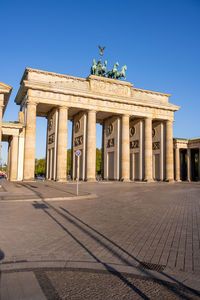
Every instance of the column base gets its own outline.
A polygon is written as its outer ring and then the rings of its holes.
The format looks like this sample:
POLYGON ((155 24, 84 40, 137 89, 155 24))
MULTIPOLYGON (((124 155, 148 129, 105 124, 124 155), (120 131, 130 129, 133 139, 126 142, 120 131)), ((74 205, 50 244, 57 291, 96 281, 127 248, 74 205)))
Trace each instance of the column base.
POLYGON ((97 181, 96 178, 87 178, 86 181, 89 182, 96 182, 97 181))
MULTIPOLYGON (((21 181, 26 182, 35 182, 36 181, 35 178, 30 178, 28 179, 24 179, 21 181)), ((10 181, 12 181, 11 178, 10 181)))
POLYGON ((66 182, 68 180, 66 179, 57 179, 54 181, 59 182, 66 182))
POLYGON ((144 179, 144 182, 150 183, 155 181, 152 179, 144 179))
POLYGON ((168 182, 171 183, 176 181, 173 179, 165 179, 165 182, 168 182))
POLYGON ((121 178, 120 181, 123 182, 130 182, 132 181, 128 178, 129 179, 125 178, 121 178))
POLYGON ((9 181, 14 182, 20 182, 22 180, 14 179, 9 179, 9 181))

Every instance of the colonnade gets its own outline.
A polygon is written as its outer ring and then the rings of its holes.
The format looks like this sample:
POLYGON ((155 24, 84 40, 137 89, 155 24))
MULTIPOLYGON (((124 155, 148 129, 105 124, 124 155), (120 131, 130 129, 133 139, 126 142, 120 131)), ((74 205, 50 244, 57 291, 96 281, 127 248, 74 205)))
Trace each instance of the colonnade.
MULTIPOLYGON (((2 141, 6 142, 8 143, 7 162, 7 179, 13 181, 22 180, 23 178, 23 172, 24 150, 24 127, 23 123, 17 122, 2 122, 2 141)), ((19 115, 19 119, 20 119, 21 115, 20 113, 19 115)))
POLYGON ((175 161, 174 159, 175 175, 175 180, 178 181, 200 181, 200 139, 187 140, 175 139, 174 140, 174 153, 175 161))
MULTIPOLYGON (((133 180, 140 180, 151 181, 155 179, 171 181, 174 177, 173 156, 173 145, 172 130, 174 118, 174 112, 180 108, 169 102, 169 94, 140 89, 136 88, 129 82, 91 75, 86 78, 82 78, 30 68, 26 68, 21 80, 19 89, 14 102, 20 106, 20 111, 24 113, 24 122, 23 175, 23 180, 34 180, 36 115, 48 118, 47 145, 47 179, 61 181, 66 180, 67 158, 67 123, 68 119, 74 122, 72 137, 73 166, 75 167, 74 158, 75 150, 84 150, 80 160, 82 164, 82 179, 92 181, 96 179, 96 123, 101 123, 103 128, 102 147, 104 179, 122 180, 126 181, 133 180), (80 124, 84 125, 82 129, 78 131, 80 124), (108 169, 110 165, 114 166, 112 170, 108 169)), ((73 170, 72 178, 76 175, 73 170)))
MULTIPOLYGON (((37 103, 33 102, 27 101, 26 106, 26 122, 25 133, 24 156, 24 169, 23 180, 34 180, 35 156, 35 144, 36 122, 36 111, 37 103)), ((58 114, 57 150, 56 153, 56 181, 66 181, 67 157, 67 124, 69 107, 65 106, 57 106, 58 114)), ((96 116, 97 112, 94 110, 87 110, 87 117, 86 140, 86 180, 93 181, 96 179, 96 116)), ((130 119, 133 117, 128 114, 118 115, 121 121, 121 153, 120 160, 121 168, 120 179, 126 181, 130 180, 130 119)), ((154 180, 153 175, 153 160, 152 137, 152 126, 153 118, 147 117, 143 118, 144 122, 144 177, 142 179, 149 182, 154 180)), ((174 173, 173 164, 173 140, 172 135, 173 121, 165 121, 159 120, 165 125, 166 135, 166 139, 165 143, 166 147, 165 151, 166 155, 165 160, 162 152, 161 154, 163 158, 160 168, 161 168, 161 173, 165 163, 166 172, 165 176, 161 175, 160 178, 170 181, 174 179, 173 171, 174 173)))

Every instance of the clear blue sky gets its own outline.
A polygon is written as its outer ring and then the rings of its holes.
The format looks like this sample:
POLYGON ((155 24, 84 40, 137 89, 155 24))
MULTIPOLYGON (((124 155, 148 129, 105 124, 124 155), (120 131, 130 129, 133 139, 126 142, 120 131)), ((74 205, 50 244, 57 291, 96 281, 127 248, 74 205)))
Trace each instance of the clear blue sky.
MULTIPOLYGON (((117 59, 122 67, 125 63, 128 67, 127 74, 127 81, 133 83, 135 87, 157 91, 171 94, 170 102, 181 106, 181 110, 175 113, 174 137, 194 138, 200 136, 200 124, 199 120, 200 104, 199 90, 200 86, 200 0, 133 0, 127 1, 109 0, 93 1, 89 0, 67 1, 1 1, 1 35, 0 58, 0 81, 13 86, 13 91, 3 120, 16 120, 19 108, 15 105, 14 101, 25 66, 29 67, 82 77, 88 76, 93 57, 98 58, 98 44, 106 46, 105 57, 110 67, 117 59)), ((36 157, 45 157, 45 146, 41 146, 44 142, 46 131, 46 120, 37 117, 36 157)), ((3 160, 5 161, 6 146, 3 144, 3 160)), ((100 146, 100 138, 96 146, 100 146)))

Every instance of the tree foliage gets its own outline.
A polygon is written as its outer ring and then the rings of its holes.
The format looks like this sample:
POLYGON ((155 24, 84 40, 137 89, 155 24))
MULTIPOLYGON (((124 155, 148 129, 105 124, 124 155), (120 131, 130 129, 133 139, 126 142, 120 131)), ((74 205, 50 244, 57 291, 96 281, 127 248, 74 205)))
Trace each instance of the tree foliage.
MULTIPOLYGON (((35 159, 35 175, 37 176, 41 176, 45 175, 45 171, 46 161, 45 159, 35 159)), ((97 148, 96 151, 96 172, 97 174, 101 174, 101 166, 102 154, 102 150, 97 148)), ((70 175, 71 175, 71 149, 68 149, 67 152, 67 174, 70 175)))
POLYGON ((68 149, 67 152, 67 174, 70 175, 71 175, 71 149, 68 149))
POLYGON ((101 166, 102 154, 102 150, 97 148, 96 151, 96 172, 97 174, 101 174, 101 166))
POLYGON ((45 171, 46 161, 45 159, 35 159, 35 175, 38 176, 43 176, 45 175, 45 171))

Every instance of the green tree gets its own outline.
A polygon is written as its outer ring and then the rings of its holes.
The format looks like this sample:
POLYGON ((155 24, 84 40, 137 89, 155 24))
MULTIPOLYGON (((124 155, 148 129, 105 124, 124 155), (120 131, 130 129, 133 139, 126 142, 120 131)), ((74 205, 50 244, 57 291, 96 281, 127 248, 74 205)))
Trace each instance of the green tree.
MULTIPOLYGON (((35 175, 37 176, 41 176, 45 175, 46 160, 44 159, 35 159, 35 175)), ((96 151, 96 172, 97 174, 101 174, 101 166, 102 154, 102 150, 97 148, 96 151)), ((67 174, 70 175, 71 175, 71 149, 68 149, 67 152, 67 174)))
POLYGON ((38 176, 43 176, 45 175, 45 171, 46 161, 45 159, 35 159, 35 175, 38 176))
POLYGON ((100 175, 101 173, 101 168, 102 154, 102 150, 97 148, 96 151, 96 173, 100 175))
POLYGON ((68 149, 67 152, 67 175, 71 175, 71 149, 68 149))

